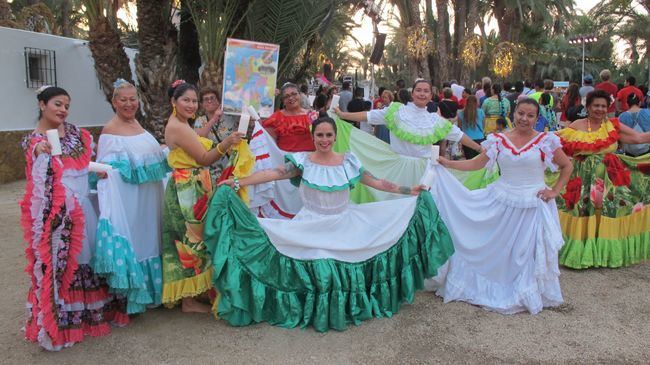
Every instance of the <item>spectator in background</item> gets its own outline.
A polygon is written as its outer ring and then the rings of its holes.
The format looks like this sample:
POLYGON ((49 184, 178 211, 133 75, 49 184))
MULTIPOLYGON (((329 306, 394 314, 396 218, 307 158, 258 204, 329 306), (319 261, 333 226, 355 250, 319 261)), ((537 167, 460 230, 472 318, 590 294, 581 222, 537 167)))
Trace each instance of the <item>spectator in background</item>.
POLYGON ((400 90, 402 90, 406 88, 406 85, 404 80, 402 79, 400 79, 396 81, 395 95, 398 95, 400 90))
POLYGON ((459 102, 463 97, 463 93, 465 89, 464 87, 458 84, 457 80, 453 79, 450 81, 451 85, 450 86, 453 94, 457 99, 459 102))
POLYGON ((586 75, 584 78, 583 82, 583 86, 579 89, 579 93, 581 98, 586 98, 587 94, 588 94, 596 89, 593 86, 593 77, 590 75, 586 75))
POLYGON ((489 96, 491 88, 492 80, 488 77, 483 77, 481 81, 481 89, 477 90, 475 94, 478 100, 479 100, 479 104, 482 104, 484 97, 489 96))
MULTIPOLYGON (((508 100, 501 97, 501 88, 500 84, 494 84, 492 87, 492 95, 484 101, 484 102, 481 106, 485 114, 484 131, 486 135, 495 131, 496 127, 496 120, 499 118, 507 118, 510 114, 510 104, 508 100)), ((505 124, 508 125, 509 121, 505 124)))
POLYGON ((381 109, 383 104, 383 94, 386 89, 386 88, 382 86, 380 87, 379 87, 377 96, 373 101, 372 109, 381 109))
POLYGON ((512 83, 508 81, 509 82, 504 82, 503 89, 501 93, 502 98, 506 98, 508 94, 512 91, 512 83))
POLYGON ((540 97, 539 111, 538 120, 536 124, 534 129, 539 132, 550 131, 556 131, 558 128, 558 124, 556 118, 556 114, 553 107, 550 104, 553 97, 548 93, 543 93, 540 97))
POLYGON ((650 108, 650 93, 648 87, 645 85, 640 85, 639 88, 644 96, 644 100, 643 101, 639 106, 642 108, 650 108))
POLYGON ((514 84, 514 91, 508 94, 506 97, 510 104, 510 111, 509 116, 510 120, 513 120, 513 116, 515 107, 519 96, 523 94, 524 88, 524 83, 521 81, 516 81, 514 84))
POLYGON ((308 94, 308 86, 304 84, 303 83, 300 87, 300 103, 302 108, 305 109, 310 109, 311 106, 310 106, 308 94))
MULTIPOLYGON (((390 133, 388 129, 385 125, 374 125, 374 135, 378 138, 385 142, 390 144, 390 133)), ((380 107, 374 109, 382 109, 387 107, 394 101, 394 97, 393 93, 389 90, 384 90, 381 95, 382 103, 381 101, 380 107)))
POLYGON ((459 109, 463 109, 465 107, 467 99, 467 97, 471 95, 471 90, 467 88, 465 88, 462 93, 461 95, 461 99, 459 101, 458 105, 459 109))
POLYGON ((577 119, 570 120, 569 116, 569 112, 575 108, 581 106, 581 98, 579 94, 579 85, 575 83, 571 83, 561 101, 561 111, 560 122, 570 122, 577 119))
POLYGON ((319 114, 322 113, 326 113, 328 105, 328 97, 327 95, 323 93, 319 93, 314 100, 313 105, 313 110, 318 112, 319 114))
POLYGON ((327 106, 326 110, 329 109, 330 109, 330 105, 334 95, 338 94, 338 88, 335 86, 333 85, 327 89, 327 94, 326 92, 327 98, 327 106))
POLYGON ((524 95, 528 95, 535 91, 532 88, 532 81, 527 79, 523 82, 524 86, 522 93, 524 95))
MULTIPOLYGON (((350 112, 357 112, 366 111, 366 102, 364 99, 364 88, 357 87, 354 91, 354 98, 348 103, 347 110, 350 112)), ((372 131, 372 127, 367 124, 369 123, 361 121, 363 122, 351 122, 358 128, 369 133, 373 132, 372 131)))
POLYGON ((346 81, 342 83, 342 89, 340 93, 339 94, 340 99, 339 100, 339 108, 344 111, 347 111, 347 109, 349 102, 353 99, 353 95, 351 90, 350 88, 351 86, 349 81, 346 81))
POLYGON ((544 85, 544 91, 542 92, 549 94, 551 97, 549 106, 554 110, 559 111, 559 97, 557 93, 553 90, 554 88, 554 84, 553 80, 549 79, 546 79, 543 81, 544 85))
POLYGON ((534 100, 539 103, 539 100, 541 95, 544 91, 544 81, 540 79, 539 79, 535 81, 534 86, 534 92, 528 94, 528 97, 534 100))
POLYGON ((452 100, 453 94, 452 90, 449 86, 443 89, 443 98, 438 106, 440 112, 439 113, 442 117, 448 119, 452 119, 456 118, 458 108, 458 104, 452 100))
MULTIPOLYGON (((459 126, 466 135, 478 144, 485 140, 485 137, 483 131, 484 114, 483 110, 478 107, 478 102, 475 96, 471 94, 467 96, 465 109, 458 111, 459 126)), ((463 145, 463 151, 466 159, 471 159, 479 154, 478 152, 463 145)))
POLYGON ((638 98, 640 102, 639 104, 644 101, 644 96, 640 89, 635 86, 636 80, 634 76, 629 76, 626 80, 625 85, 622 89, 618 91, 616 98, 617 103, 617 110, 620 112, 625 112, 630 108, 627 102, 629 94, 635 94, 638 98))
MULTIPOLYGON (((619 119, 620 122, 641 133, 650 131, 650 110, 646 109, 641 109, 639 106, 640 100, 636 94, 632 93, 628 95, 627 102, 629 109, 626 111, 620 114, 619 119)), ((634 156, 639 156, 650 152, 649 144, 643 144, 639 145, 624 145, 624 149, 627 154, 634 156)))
MULTIPOLYGON (((610 81, 611 73, 609 69, 603 69, 599 75, 602 81, 595 86, 595 90, 602 90, 606 92, 610 97, 613 102, 615 100, 618 92, 618 89, 616 85, 610 81)), ((615 116, 616 108, 616 103, 612 102, 608 110, 608 117, 611 118, 615 116)))
POLYGON ((397 101, 403 104, 406 104, 411 101, 411 96, 408 90, 404 88, 400 90, 397 95, 397 101))
POLYGON ((432 86, 432 99, 427 104, 427 111, 430 113, 438 113, 438 106, 440 102, 439 94, 438 89, 436 86, 432 86))

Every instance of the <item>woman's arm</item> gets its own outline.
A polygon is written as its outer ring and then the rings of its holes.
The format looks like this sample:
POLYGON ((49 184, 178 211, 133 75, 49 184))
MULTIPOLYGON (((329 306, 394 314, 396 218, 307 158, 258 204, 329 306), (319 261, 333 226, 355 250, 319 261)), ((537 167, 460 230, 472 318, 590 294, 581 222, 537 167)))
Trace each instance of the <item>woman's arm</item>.
POLYGON ((177 122, 172 124, 170 120, 167 127, 166 135, 169 136, 168 143, 172 146, 182 149, 199 164, 203 166, 209 166, 224 155, 228 149, 232 146, 232 142, 236 139, 239 140, 242 136, 237 132, 233 133, 234 137, 230 138, 229 142, 224 141, 218 144, 217 147, 207 151, 199 141, 196 134, 192 128, 188 125, 181 124, 177 122))
POLYGON ((640 133, 636 131, 628 126, 620 122, 620 131, 619 138, 621 142, 629 144, 633 144, 650 143, 650 132, 640 133))
POLYGON ((558 166, 560 171, 560 175, 558 179, 552 189, 543 189, 537 194, 542 200, 547 201, 554 199, 558 196, 568 181, 570 177, 573 170, 573 166, 567 155, 563 152, 562 148, 557 148, 553 154, 553 162, 558 166))
POLYGON ((439 163, 445 167, 454 169, 462 171, 471 171, 478 170, 486 166, 489 159, 485 152, 481 152, 479 156, 474 158, 470 160, 458 160, 454 161, 441 157, 438 159, 439 163))
POLYGON ((474 150, 480 153, 482 150, 481 146, 465 134, 464 133, 460 141, 461 144, 474 150))
POLYGON ((341 111, 338 107, 334 107, 333 110, 341 119, 358 122, 367 121, 367 112, 345 112, 341 111))
MULTIPOLYGON (((242 187, 252 185, 257 185, 263 183, 279 180, 282 180, 292 178, 301 175, 301 171, 293 164, 288 162, 284 165, 276 167, 278 168, 259 171, 247 177, 239 179, 239 186, 242 187)), ((235 185, 235 178, 230 178, 221 182, 219 185, 225 184, 232 187, 235 185)))
POLYGON ((206 122, 201 128, 195 129, 195 130, 199 136, 206 137, 208 136, 212 128, 219 120, 222 114, 222 110, 216 110, 212 117, 208 121, 207 118, 207 114, 206 117, 206 122))
POLYGON ((392 193, 409 195, 418 195, 421 191, 426 189, 421 185, 417 185, 412 187, 404 186, 400 186, 384 179, 380 179, 376 177, 369 172, 365 170, 362 175, 361 183, 381 191, 392 193))

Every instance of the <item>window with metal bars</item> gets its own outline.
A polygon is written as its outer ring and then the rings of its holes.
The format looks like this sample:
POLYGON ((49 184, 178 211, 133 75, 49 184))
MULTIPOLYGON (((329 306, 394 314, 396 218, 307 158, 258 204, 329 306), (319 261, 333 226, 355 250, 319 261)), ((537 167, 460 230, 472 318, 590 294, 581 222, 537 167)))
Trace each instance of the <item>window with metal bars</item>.
POLYGON ((57 86, 56 67, 56 54, 54 50, 41 49, 29 47, 24 47, 26 81, 26 86, 29 88, 36 88, 47 85, 57 86))

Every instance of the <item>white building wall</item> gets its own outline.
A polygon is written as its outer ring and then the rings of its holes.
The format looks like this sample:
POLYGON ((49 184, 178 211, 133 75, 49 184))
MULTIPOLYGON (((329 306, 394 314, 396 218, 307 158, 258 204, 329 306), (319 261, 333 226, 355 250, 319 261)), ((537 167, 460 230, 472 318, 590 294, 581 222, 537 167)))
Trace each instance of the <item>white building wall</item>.
MULTIPOLYGON (((0 100, 0 131, 21 130, 30 130, 35 127, 38 111, 35 88, 28 88, 26 82, 26 69, 24 48, 29 47, 56 51, 56 73, 57 85, 67 90, 71 97, 70 113, 67 120, 78 126, 101 126, 112 117, 113 113, 100 88, 94 67, 94 62, 87 44, 87 41, 0 27, 0 100)), ((135 74, 133 61, 136 51, 132 49, 125 49, 131 61, 132 74, 135 74)))

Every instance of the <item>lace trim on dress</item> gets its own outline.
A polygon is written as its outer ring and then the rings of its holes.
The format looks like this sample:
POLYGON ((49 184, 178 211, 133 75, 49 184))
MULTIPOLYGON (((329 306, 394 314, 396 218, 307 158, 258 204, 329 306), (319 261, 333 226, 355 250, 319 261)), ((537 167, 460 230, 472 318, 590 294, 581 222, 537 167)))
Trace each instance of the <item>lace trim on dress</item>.
POLYGON ((317 164, 311 161, 309 157, 312 152, 299 152, 301 153, 287 154, 284 160, 293 164, 302 171, 302 175, 291 180, 293 185, 298 186, 303 183, 311 188, 323 191, 336 191, 352 189, 357 182, 361 179, 364 169, 356 156, 349 152, 345 154, 344 159, 341 165, 329 166, 317 164))
POLYGON ((417 113, 420 115, 414 115, 413 111, 418 109, 412 104, 405 105, 394 101, 388 108, 385 116, 386 126, 394 135, 400 139, 413 144, 422 145, 431 145, 445 138, 449 133, 453 126, 448 120, 442 118, 434 113, 426 113, 428 116, 427 120, 422 120, 423 113, 417 113))

